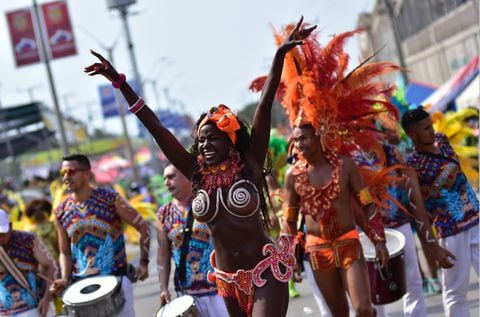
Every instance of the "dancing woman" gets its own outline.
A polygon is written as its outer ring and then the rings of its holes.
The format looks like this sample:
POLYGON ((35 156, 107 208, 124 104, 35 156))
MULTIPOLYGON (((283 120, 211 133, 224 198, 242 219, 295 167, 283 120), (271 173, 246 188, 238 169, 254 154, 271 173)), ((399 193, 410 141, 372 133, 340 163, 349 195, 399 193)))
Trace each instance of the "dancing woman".
POLYGON ((259 211, 266 212, 262 191, 263 181, 262 170, 268 147, 272 104, 279 84, 286 53, 297 45, 302 45, 304 40, 316 27, 302 28, 303 17, 279 47, 274 57, 271 69, 254 116, 250 135, 245 125, 224 104, 212 108, 197 120, 195 141, 190 153, 186 151, 171 132, 165 128, 152 111, 127 83, 123 74, 119 74, 108 61, 99 54, 91 51, 100 61, 85 68, 85 72, 91 76, 99 74, 107 78, 115 88, 119 88, 130 106, 129 110, 135 114, 152 135, 170 162, 189 179, 193 181, 194 198, 192 204, 192 211, 195 218, 208 224, 214 242, 215 250, 211 258, 215 272, 209 277, 217 283, 219 294, 224 296, 230 316, 285 316, 288 305, 287 281, 290 279, 295 261, 290 252, 290 241, 286 238, 281 238, 275 246, 265 232, 259 211))

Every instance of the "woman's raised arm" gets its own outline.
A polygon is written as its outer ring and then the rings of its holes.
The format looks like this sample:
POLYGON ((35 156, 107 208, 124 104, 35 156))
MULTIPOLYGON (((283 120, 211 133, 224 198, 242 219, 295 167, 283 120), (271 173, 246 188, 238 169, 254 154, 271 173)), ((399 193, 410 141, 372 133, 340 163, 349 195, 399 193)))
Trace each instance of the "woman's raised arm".
POLYGON ((111 82, 114 87, 119 89, 129 105, 129 110, 137 116, 153 137, 169 161, 188 178, 191 179, 193 175, 195 163, 194 159, 185 149, 172 133, 163 125, 155 114, 134 91, 126 81, 125 75, 118 73, 108 60, 100 54, 92 50, 91 53, 98 58, 100 62, 95 63, 89 66, 85 67, 84 72, 90 76, 101 75, 111 82))
POLYGON ((312 26, 307 28, 302 28, 303 16, 302 16, 291 33, 287 36, 282 44, 278 47, 273 60, 270 72, 265 83, 263 91, 253 119, 251 133, 251 142, 247 156, 258 166, 262 167, 264 162, 268 146, 271 124, 271 112, 274 100, 281 78, 285 55, 295 46, 303 44, 303 39, 309 36, 316 26, 312 26))

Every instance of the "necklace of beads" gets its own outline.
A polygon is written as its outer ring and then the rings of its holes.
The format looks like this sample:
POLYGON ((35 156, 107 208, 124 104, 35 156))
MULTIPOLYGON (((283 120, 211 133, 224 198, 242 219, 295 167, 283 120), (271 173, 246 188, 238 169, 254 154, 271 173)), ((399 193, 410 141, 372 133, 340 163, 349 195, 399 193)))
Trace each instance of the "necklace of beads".
POLYGON ((213 166, 207 166, 200 158, 198 159, 200 168, 200 172, 202 177, 202 187, 209 195, 218 188, 229 188, 240 178, 240 174, 243 168, 243 165, 240 159, 239 154, 234 152, 228 159, 221 163, 217 165, 213 166))

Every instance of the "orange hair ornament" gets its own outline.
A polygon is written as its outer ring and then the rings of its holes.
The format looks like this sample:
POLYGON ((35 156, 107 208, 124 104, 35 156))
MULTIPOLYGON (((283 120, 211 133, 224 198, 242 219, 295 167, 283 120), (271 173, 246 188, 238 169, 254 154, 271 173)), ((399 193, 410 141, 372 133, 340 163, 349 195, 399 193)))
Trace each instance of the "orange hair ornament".
POLYGON ((207 113, 198 126, 197 135, 199 134, 201 128, 208 122, 213 122, 217 127, 221 131, 227 134, 234 146, 236 143, 236 131, 240 129, 240 125, 237 118, 233 112, 225 105, 221 104, 217 107, 212 107, 207 113))
MULTIPOLYGON (((398 65, 388 62, 362 63, 349 73, 345 73, 348 66, 349 56, 344 50, 344 45, 347 39, 360 32, 360 29, 334 36, 326 46, 322 47, 317 41, 318 31, 305 39, 303 45, 293 48, 287 55, 285 59, 280 88, 277 93, 277 97, 285 109, 292 127, 302 124, 311 124, 320 137, 323 150, 338 153, 345 154, 356 148, 371 148, 372 144, 378 144, 378 132, 373 121, 379 113, 389 112, 398 117, 397 109, 388 101, 393 87, 386 87, 377 80, 379 76, 399 69, 398 65)), ((265 82, 265 77, 260 77, 253 81, 249 89, 256 91, 261 90, 265 82)), ((288 25, 282 33, 275 32, 275 39, 278 45, 293 26, 288 25)))

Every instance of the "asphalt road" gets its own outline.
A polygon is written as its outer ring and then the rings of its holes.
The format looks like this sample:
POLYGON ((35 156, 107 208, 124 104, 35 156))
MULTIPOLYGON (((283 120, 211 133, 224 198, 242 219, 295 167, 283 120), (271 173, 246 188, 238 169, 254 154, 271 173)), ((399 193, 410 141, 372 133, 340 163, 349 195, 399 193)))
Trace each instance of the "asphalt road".
MULTIPOLYGON (((155 316, 159 308, 159 288, 156 270, 156 239, 153 235, 152 240, 152 245, 149 269, 150 275, 148 279, 143 282, 139 282, 134 285, 135 309, 137 317, 148 317, 155 316)), ((297 285, 297 289, 301 296, 290 300, 289 308, 287 314, 288 317, 310 316, 320 316, 319 310, 313 297, 311 289, 305 278, 303 282, 297 285)), ((468 304, 470 308, 470 316, 479 316, 479 285, 478 278, 472 267, 470 277, 470 281, 468 297, 468 304)), ((428 316, 438 317, 445 316, 443 310, 441 294, 426 297, 428 316)), ((389 316, 394 317, 398 317, 403 316, 402 300, 397 301, 397 302, 387 305, 386 309, 389 316)), ((129 246, 126 248, 132 263, 138 262, 138 246, 129 246)), ((170 282, 171 293, 176 294, 173 290, 173 281, 170 282)))

